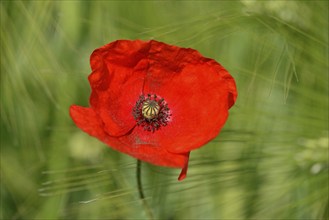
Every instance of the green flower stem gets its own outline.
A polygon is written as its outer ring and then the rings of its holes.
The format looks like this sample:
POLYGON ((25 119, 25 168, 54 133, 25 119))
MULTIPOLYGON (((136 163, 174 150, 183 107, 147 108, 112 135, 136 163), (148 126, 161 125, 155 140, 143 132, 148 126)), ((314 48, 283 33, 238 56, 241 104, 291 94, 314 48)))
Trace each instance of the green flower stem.
POLYGON ((141 161, 139 160, 137 160, 136 175, 137 179, 137 183, 139 194, 139 196, 143 204, 144 208, 146 212, 149 217, 150 220, 154 220, 154 218, 153 213, 146 200, 145 199, 142 186, 141 175, 141 161))

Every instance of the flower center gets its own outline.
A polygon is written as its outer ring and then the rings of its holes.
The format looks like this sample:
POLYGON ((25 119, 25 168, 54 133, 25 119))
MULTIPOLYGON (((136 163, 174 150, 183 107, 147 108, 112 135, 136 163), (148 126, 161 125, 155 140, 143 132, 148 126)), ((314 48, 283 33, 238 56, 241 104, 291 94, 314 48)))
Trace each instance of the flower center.
POLYGON ((148 101, 144 101, 142 105, 142 114, 145 118, 150 119, 156 118, 159 113, 160 107, 158 103, 156 101, 152 100, 146 100, 148 101))
POLYGON ((153 132, 159 129, 163 126, 167 125, 170 119, 171 113, 170 115, 170 110, 166 102, 163 98, 161 98, 154 94, 150 94, 146 95, 141 95, 137 101, 133 109, 133 115, 136 121, 138 126, 140 126, 144 128, 144 130, 153 132))

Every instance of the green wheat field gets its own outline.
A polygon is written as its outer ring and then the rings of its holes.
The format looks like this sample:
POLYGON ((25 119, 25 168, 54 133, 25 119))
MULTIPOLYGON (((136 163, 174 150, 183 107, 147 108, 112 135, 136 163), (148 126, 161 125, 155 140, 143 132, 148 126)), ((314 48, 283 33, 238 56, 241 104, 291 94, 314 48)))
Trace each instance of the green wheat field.
POLYGON ((181 170, 142 164, 142 179, 145 196, 155 219, 172 220, 210 219, 237 220, 249 219, 262 220, 303 220, 328 219, 329 212, 328 187, 329 182, 328 133, 328 1, 150 1, 17 1, 1 1, 1 173, 1 199, 0 218, 4 220, 49 220, 148 219, 147 211, 139 197, 136 180, 136 159, 114 151, 99 141, 85 134, 74 125, 67 111, 72 103, 87 107, 90 90, 87 77, 90 73, 89 57, 94 49, 118 39, 153 39, 182 47, 194 48, 206 57, 213 58, 222 64, 236 80, 239 95, 236 104, 230 111, 230 116, 220 135, 202 148, 192 151, 188 175, 183 182, 176 181, 181 170))

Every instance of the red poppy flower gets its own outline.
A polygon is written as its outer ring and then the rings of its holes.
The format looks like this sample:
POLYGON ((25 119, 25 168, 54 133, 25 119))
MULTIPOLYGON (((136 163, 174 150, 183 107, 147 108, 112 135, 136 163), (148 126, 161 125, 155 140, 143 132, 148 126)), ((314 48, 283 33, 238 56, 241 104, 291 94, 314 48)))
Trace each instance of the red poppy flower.
POLYGON ((190 151, 202 146, 217 136, 224 124, 228 116, 228 109, 234 104, 237 94, 234 80, 226 70, 214 60, 204 57, 196 50, 174 46, 152 40, 146 42, 138 40, 118 40, 95 50, 92 54, 90 60, 92 72, 88 78, 91 86, 90 107, 82 107, 74 105, 70 106, 70 115, 77 126, 90 135, 97 138, 114 149, 136 158, 156 165, 182 168, 179 180, 183 179, 186 175, 190 151))

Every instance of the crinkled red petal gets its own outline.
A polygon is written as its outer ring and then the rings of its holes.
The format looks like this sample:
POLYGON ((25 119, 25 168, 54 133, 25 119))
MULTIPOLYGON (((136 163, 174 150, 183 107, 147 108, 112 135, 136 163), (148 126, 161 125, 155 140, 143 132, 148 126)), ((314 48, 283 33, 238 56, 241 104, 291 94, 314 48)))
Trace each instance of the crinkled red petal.
POLYGON ((145 76, 148 68, 148 61, 143 57, 147 56, 144 50, 148 50, 145 46, 145 44, 139 41, 130 42, 124 41, 116 41, 116 42, 109 44, 94 51, 91 57, 91 66, 93 71, 89 78, 89 80, 92 90, 90 98, 90 103, 104 123, 104 128, 109 135, 116 136, 120 136, 126 134, 135 125, 135 121, 131 112, 137 98, 141 95, 145 76))
POLYGON ((157 94, 164 98, 168 104, 172 114, 171 120, 166 127, 162 128, 153 134, 141 134, 141 136, 147 135, 152 137, 152 140, 172 152, 179 153, 188 152, 203 145, 216 137, 223 126, 228 116, 228 109, 234 104, 236 97, 236 92, 234 79, 229 74, 221 65, 210 59, 203 58, 196 50, 180 48, 173 46, 169 46, 158 42, 154 42, 150 54, 150 65, 144 86, 144 93, 157 94))
MULTIPOLYGON (((188 166, 188 160, 187 160, 185 165, 182 169, 180 174, 178 178, 179 181, 181 181, 186 178, 187 174, 188 166)), ((189 154, 188 152, 188 158, 189 156, 190 152, 189 154)))
POLYGON ((121 137, 114 137, 105 132, 104 128, 104 124, 102 120, 96 112, 91 108, 87 108, 74 105, 70 107, 70 113, 71 117, 77 126, 85 132, 92 136, 94 136, 114 149, 127 154, 133 157, 159 166, 177 167, 183 168, 187 164, 188 158, 188 153, 178 154, 172 153, 163 148, 158 147, 148 143, 141 143, 135 140, 134 142, 131 138, 129 142, 128 139, 133 137, 135 129, 131 131, 130 135, 125 135, 121 137), (130 137, 127 139, 125 138, 130 137))
POLYGON ((78 106, 76 105, 71 105, 69 111, 70 115, 72 119, 76 125, 78 127, 82 130, 90 135, 98 138, 102 140, 107 139, 105 138, 109 135, 104 131, 103 125, 104 126, 103 122, 102 121, 98 116, 94 110, 90 108, 78 106))

